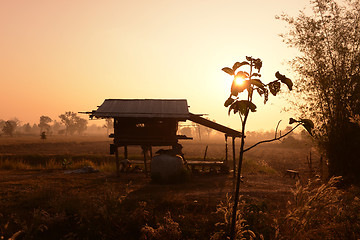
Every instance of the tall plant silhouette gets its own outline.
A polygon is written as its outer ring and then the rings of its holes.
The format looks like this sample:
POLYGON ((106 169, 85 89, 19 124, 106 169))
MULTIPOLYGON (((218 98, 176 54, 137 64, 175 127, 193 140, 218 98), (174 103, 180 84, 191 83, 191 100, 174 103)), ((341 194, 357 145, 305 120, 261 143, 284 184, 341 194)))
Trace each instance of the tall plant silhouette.
POLYGON ((243 156, 245 152, 262 143, 278 140, 289 134, 296 128, 301 125, 311 134, 311 132, 314 126, 311 120, 305 119, 296 120, 292 118, 290 119, 289 124, 297 123, 297 125, 284 135, 277 136, 277 129, 276 129, 274 138, 269 140, 265 140, 257 143, 244 150, 245 136, 245 130, 248 117, 250 112, 256 112, 257 107, 253 102, 253 95, 255 92, 264 98, 264 105, 268 100, 269 96, 269 92, 275 96, 280 92, 281 85, 285 84, 289 90, 292 90, 293 84, 292 80, 276 71, 275 75, 276 79, 266 84, 265 84, 260 80, 261 76, 260 71, 262 67, 262 60, 258 58, 246 57, 246 61, 235 63, 232 68, 228 67, 223 68, 222 70, 233 77, 230 96, 225 102, 224 106, 229 108, 229 116, 232 110, 234 114, 239 114, 242 123, 240 153, 238 165, 234 201, 231 224, 230 235, 231 240, 235 239, 236 215, 239 198, 241 169, 242 169, 243 156), (243 92, 247 92, 245 99, 241 99, 239 94, 243 92), (250 71, 245 71, 239 70, 243 67, 247 67, 250 71))

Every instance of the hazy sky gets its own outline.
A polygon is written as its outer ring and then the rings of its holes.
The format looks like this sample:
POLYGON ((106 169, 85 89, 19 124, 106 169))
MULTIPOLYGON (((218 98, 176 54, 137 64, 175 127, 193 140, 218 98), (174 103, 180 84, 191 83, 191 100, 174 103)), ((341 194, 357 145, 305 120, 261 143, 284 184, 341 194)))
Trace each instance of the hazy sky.
MULTIPOLYGON (((240 128, 239 117, 234 115, 228 116, 227 109, 222 105, 229 95, 231 81, 221 69, 226 66, 232 66, 235 61, 244 61, 246 55, 263 59, 262 79, 264 83, 274 80, 274 73, 278 70, 287 76, 291 76, 287 66, 280 64, 287 60, 291 59, 295 51, 286 47, 278 34, 285 32, 284 23, 275 19, 275 15, 285 12, 291 15, 297 15, 299 10, 308 4, 308 0, 275 0, 271 1, 259 0, 246 1, 240 0, 183 0, 179 1, 171 0, 108 0, 104 1, 84 0, 64 1, 40 0, 22 0, 0 1, 0 80, 1 84, 0 105, 0 119, 6 120, 16 117, 23 122, 38 123, 41 115, 47 115, 58 121, 58 115, 67 111, 87 111, 95 109, 107 98, 156 98, 187 99, 192 113, 206 113, 217 122, 236 129, 240 128)), ((258 112, 249 117, 248 130, 265 129, 274 128, 280 119, 286 119, 280 112, 283 103, 272 96, 264 108, 261 100, 257 101, 258 112)))

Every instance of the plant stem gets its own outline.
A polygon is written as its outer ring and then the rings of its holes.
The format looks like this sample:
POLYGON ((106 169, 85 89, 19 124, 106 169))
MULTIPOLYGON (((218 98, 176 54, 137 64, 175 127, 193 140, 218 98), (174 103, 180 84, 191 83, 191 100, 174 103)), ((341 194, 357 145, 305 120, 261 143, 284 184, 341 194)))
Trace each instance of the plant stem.
MULTIPOLYGON (((235 236, 235 232, 237 215, 237 210, 239 199, 240 186, 241 178, 241 174, 243 159, 244 150, 245 138, 245 129, 247 120, 249 113, 249 108, 247 108, 246 112, 245 112, 243 121, 242 122, 242 132, 241 137, 240 154, 239 158, 237 176, 235 194, 234 199, 234 203, 232 216, 230 234, 230 240, 234 240, 235 236)), ((249 86, 248 91, 248 101, 252 102, 252 96, 253 92, 251 88, 249 86)), ((252 69, 253 65, 253 61, 251 59, 250 66, 250 70, 249 79, 251 82, 252 69)), ((241 117, 241 113, 239 113, 240 115, 241 117)))
POLYGON ((245 128, 248 115, 249 111, 247 111, 245 115, 244 120, 242 123, 241 146, 240 144, 240 155, 238 165, 237 175, 235 192, 233 209, 231 226, 230 233, 230 240, 234 240, 235 234, 236 220, 236 216, 239 199, 240 186, 241 178, 241 174, 243 158, 244 151, 245 135, 245 128))

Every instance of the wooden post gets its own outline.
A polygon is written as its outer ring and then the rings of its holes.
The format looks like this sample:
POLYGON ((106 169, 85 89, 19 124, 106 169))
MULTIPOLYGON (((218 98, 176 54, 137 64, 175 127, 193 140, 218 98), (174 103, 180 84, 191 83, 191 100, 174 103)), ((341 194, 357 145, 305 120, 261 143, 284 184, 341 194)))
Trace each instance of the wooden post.
POLYGON ((115 151, 116 168, 116 176, 120 176, 120 170, 119 172, 120 164, 119 159, 118 146, 116 146, 115 151))
POLYGON ((147 146, 142 146, 143 153, 144 159, 144 168, 146 176, 148 175, 147 166, 147 153, 148 149, 147 146))
POLYGON ((152 150, 152 146, 149 147, 150 155, 150 173, 151 171, 151 164, 153 156, 152 150))
MULTIPOLYGON (((205 149, 203 160, 204 162, 206 159, 207 152, 208 148, 208 144, 205 149)), ((203 173, 205 170, 205 164, 203 164, 202 169, 203 173)))
POLYGON ((203 161, 204 160, 205 162, 207 153, 208 148, 208 144, 205 149, 203 161))
POLYGON ((233 176, 235 179, 236 175, 236 164, 235 149, 235 137, 232 137, 232 150, 233 154, 232 152, 233 156, 233 176))
POLYGON ((125 145, 124 148, 124 158, 127 159, 128 159, 128 152, 127 145, 125 145))
POLYGON ((228 147, 227 140, 227 136, 225 133, 225 154, 226 152, 225 159, 225 164, 227 167, 228 163, 228 147))

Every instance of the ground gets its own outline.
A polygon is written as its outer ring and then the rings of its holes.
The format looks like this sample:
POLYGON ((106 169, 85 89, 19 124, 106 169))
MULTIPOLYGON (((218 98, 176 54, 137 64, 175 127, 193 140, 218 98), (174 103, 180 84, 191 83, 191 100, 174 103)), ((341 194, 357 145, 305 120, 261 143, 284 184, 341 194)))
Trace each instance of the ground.
MULTIPOLYGON (((217 220, 213 215, 218 204, 233 194, 234 182, 233 174, 207 173, 191 174, 186 181, 176 184, 155 184, 143 172, 131 173, 123 173, 117 177, 114 171, 101 171, 93 173, 68 173, 60 167, 56 168, 47 168, 41 167, 26 169, 0 169, 0 217, 0 229, 6 237, 12 224, 12 234, 20 230, 24 237, 29 232, 32 237, 36 236, 40 239, 45 239, 50 236, 60 239, 72 239, 72 236, 77 239, 114 239, 106 230, 106 226, 98 226, 107 222, 118 232, 117 239, 138 239, 140 235, 139 229, 147 224, 155 228, 167 211, 171 212, 173 220, 180 224, 182 235, 186 239, 207 239, 215 229, 215 224, 217 220), (64 216, 67 222, 72 222, 71 227, 67 226, 68 232, 63 234, 64 230, 50 231, 57 220, 57 226, 65 225, 64 221, 58 220, 59 216, 64 216), (34 223, 35 217, 39 215, 40 210, 40 226, 46 226, 46 231, 34 223), (144 216, 140 218, 133 216, 139 209, 144 216), (83 236, 93 231, 92 237, 83 236), (47 216, 46 225, 44 218, 43 214, 47 216), (132 225, 127 226, 129 219, 132 225), (32 220, 27 220, 30 214, 32 220), (88 226, 85 231, 83 225, 88 226), (52 221, 48 220, 50 215, 52 221), (117 212, 116 217, 113 213, 117 212)), ((244 163, 244 170, 240 193, 245 201, 259 205, 264 206, 268 209, 285 209, 288 201, 292 196, 291 191, 297 180, 284 175, 283 171, 288 168, 299 170, 301 178, 306 179, 306 166, 305 161, 308 154, 309 148, 291 148, 281 145, 275 145, 268 147, 261 147, 257 150, 252 150, 246 155, 247 159, 244 163)), ((84 158, 91 155, 103 155, 108 157, 108 140, 96 141, 90 139, 62 140, 53 140, 46 142, 37 142, 24 140, 0 145, 1 160, 19 158, 52 156, 64 154, 68 156, 80 155, 84 158)), ((190 158, 194 157, 201 158, 206 145, 209 146, 208 159, 218 159, 224 157, 223 144, 211 142, 184 143, 184 153, 190 158)), ((139 149, 130 149, 134 156, 139 153, 139 149)))
MULTIPOLYGON (((158 184, 152 183, 150 178, 141 173, 123 173, 119 178, 112 174, 98 172, 96 173, 72 173, 66 174, 64 170, 0 170, 0 197, 3 206, 13 206, 18 201, 18 197, 32 191, 40 186, 48 188, 55 192, 66 192, 70 194, 74 192, 85 194, 90 197, 96 197, 102 190, 105 184, 121 191, 125 194, 125 186, 131 189, 132 195, 139 201, 148 201, 152 198, 183 199, 189 202, 197 201, 209 204, 217 204, 223 199, 226 193, 232 193, 233 183, 233 176, 226 174, 206 174, 193 176, 184 183, 174 184, 158 184)), ((279 176, 269 176, 262 174, 252 174, 245 177, 241 185, 241 194, 249 198, 281 204, 285 202, 289 196, 291 188, 294 186, 295 180, 287 177, 279 176)))

